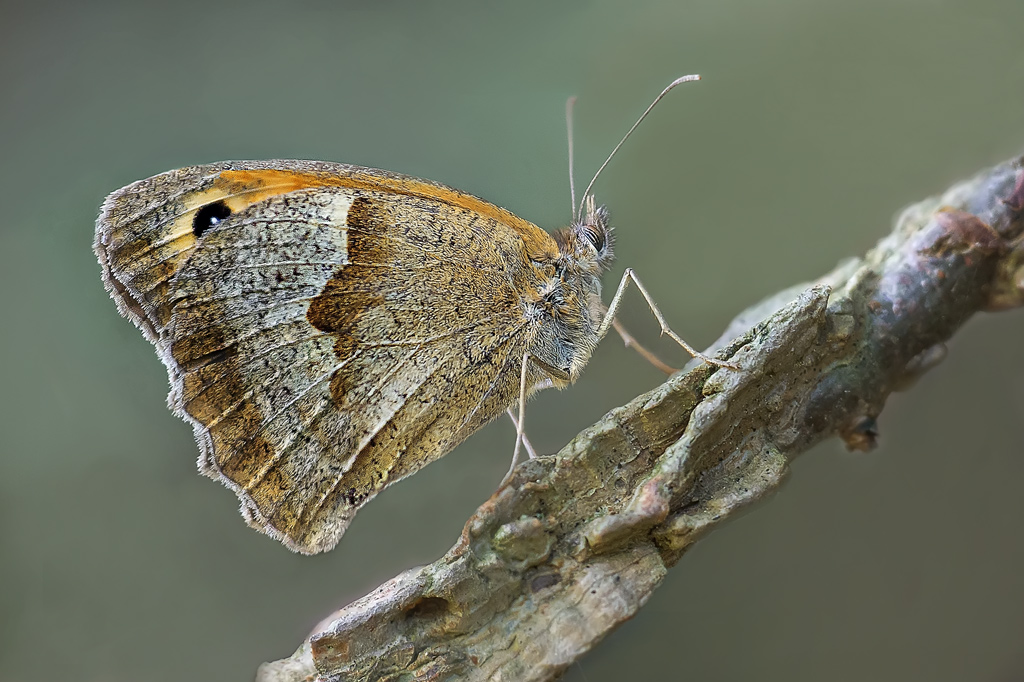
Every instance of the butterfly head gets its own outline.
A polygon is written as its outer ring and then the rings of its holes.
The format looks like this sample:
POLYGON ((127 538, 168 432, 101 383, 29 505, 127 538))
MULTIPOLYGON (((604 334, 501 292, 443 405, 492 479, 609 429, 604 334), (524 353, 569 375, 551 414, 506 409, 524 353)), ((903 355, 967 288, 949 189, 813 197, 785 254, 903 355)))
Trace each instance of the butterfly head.
POLYGON ((613 248, 614 242, 607 209, 603 206, 598 206, 592 196, 588 196, 582 214, 570 227, 562 231, 556 237, 563 258, 573 261, 582 274, 598 277, 606 271, 614 259, 613 248))
POLYGON ((575 380, 591 355, 599 339, 598 331, 606 310, 601 298, 601 276, 609 267, 613 259, 613 239, 607 211, 603 206, 597 206, 592 197, 587 197, 580 216, 568 227, 555 231, 553 235, 559 251, 558 259, 554 264, 553 275, 539 291, 539 308, 550 322, 542 326, 539 337, 534 346, 536 357, 563 371, 565 381, 554 375, 554 385, 561 387, 575 380))

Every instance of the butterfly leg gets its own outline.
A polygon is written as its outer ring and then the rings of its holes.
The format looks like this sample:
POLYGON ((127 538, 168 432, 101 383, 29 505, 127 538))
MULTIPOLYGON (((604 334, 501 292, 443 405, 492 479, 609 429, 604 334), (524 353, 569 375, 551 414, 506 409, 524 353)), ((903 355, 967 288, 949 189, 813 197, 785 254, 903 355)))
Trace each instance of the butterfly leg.
POLYGON ((511 464, 509 469, 501 483, 503 485, 509 480, 518 462, 521 445, 525 439, 523 428, 525 416, 526 385, 527 373, 527 364, 530 358, 529 353, 525 353, 522 358, 519 397, 518 420, 512 418, 516 425, 516 440, 511 464))
MULTIPOLYGON (((532 459, 539 457, 535 449, 524 431, 522 435, 522 443, 527 452, 529 458, 532 459)), ((515 413, 510 406, 506 411, 506 413, 512 421, 518 432, 519 428, 519 423, 515 413)))
POLYGON ((598 331, 598 339, 603 338, 614 324, 614 318, 620 305, 628 283, 632 282, 644 297, 661 328, 661 332, 671 338, 692 356, 713 365, 736 370, 741 369, 737 366, 705 355, 690 346, 670 328, 650 295, 637 277, 631 268, 627 268, 613 297, 601 326, 598 331))
POLYGON ((679 370, 672 367, 661 360, 658 356, 638 342, 625 328, 618 320, 613 318, 613 326, 627 348, 632 348, 640 355, 656 368, 668 375, 673 374, 679 370))

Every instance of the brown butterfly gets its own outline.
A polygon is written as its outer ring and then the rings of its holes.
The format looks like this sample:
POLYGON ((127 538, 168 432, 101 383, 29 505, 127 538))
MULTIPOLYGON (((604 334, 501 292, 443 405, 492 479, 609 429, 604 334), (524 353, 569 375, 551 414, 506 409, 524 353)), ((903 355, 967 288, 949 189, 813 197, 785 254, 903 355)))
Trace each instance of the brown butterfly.
POLYGON ((245 161, 196 166, 167 172, 122 188, 107 198, 97 223, 95 246, 106 286, 122 314, 143 330, 169 371, 171 409, 192 425, 200 448, 199 469, 237 492, 246 521, 296 551, 313 554, 334 547, 361 506, 389 485, 443 455, 525 396, 547 386, 564 387, 576 380, 611 323, 623 290, 621 284, 609 310, 602 304, 600 278, 613 258, 607 212, 596 207, 588 188, 574 224, 552 234, 490 203, 440 184, 374 169, 315 161, 245 161))

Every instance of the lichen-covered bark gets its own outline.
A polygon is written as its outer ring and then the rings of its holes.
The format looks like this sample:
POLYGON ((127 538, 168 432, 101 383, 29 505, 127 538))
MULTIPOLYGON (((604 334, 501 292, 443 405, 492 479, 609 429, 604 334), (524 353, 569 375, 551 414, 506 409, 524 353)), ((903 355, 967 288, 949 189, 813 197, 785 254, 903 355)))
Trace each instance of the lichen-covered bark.
POLYGON ((682 554, 700 535, 778 486, 791 459, 824 438, 839 435, 851 449, 868 449, 874 445, 875 421, 892 390, 903 390, 944 355, 944 343, 976 310, 1014 308, 1024 303, 1024 178, 1016 160, 996 167, 904 212, 891 233, 863 258, 849 261, 816 282, 779 293, 738 316, 715 347, 743 369, 736 371, 697 364, 607 415, 553 456, 528 461, 469 519, 458 543, 438 562, 403 573, 331 616, 290 659, 262 665, 257 678, 264 682, 307 680, 551 680, 638 610, 682 554))

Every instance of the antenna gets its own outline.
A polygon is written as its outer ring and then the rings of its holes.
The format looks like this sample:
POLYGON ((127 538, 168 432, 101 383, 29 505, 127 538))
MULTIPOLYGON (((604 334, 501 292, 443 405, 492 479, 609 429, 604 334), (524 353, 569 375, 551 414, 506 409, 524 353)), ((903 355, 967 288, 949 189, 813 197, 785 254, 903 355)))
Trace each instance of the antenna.
POLYGON ((576 208, 575 195, 574 172, 574 145, 573 122, 573 110, 576 100, 576 96, 570 96, 566 102, 566 122, 568 142, 569 170, 569 179, 571 198, 572 221, 576 222, 576 208))
MULTIPOLYGON (((671 83, 658 95, 615 147, 611 153, 595 174, 586 189, 582 196, 579 208, 579 215, 582 216, 584 203, 598 177, 623 144, 657 104, 663 98, 673 89, 682 83, 701 80, 699 75, 686 75, 675 80, 671 83)), ((573 202, 575 211, 575 199, 573 202)))

